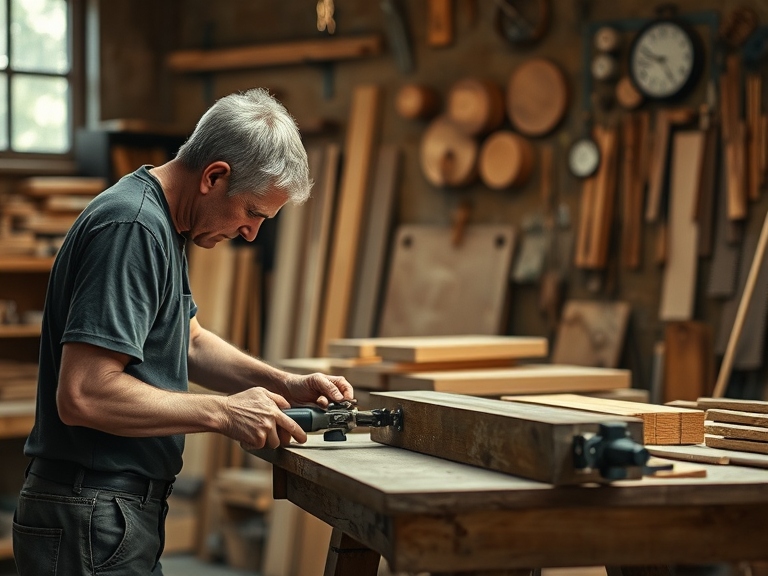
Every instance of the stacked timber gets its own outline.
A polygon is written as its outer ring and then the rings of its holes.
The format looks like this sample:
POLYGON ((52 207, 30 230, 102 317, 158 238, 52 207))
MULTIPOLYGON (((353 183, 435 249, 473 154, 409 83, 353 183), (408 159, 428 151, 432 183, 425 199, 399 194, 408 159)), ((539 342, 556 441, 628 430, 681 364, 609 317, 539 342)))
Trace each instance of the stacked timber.
POLYGON ((362 407, 367 407, 368 395, 372 391, 428 390, 480 396, 497 397, 506 394, 521 394, 579 392, 595 392, 630 388, 632 375, 626 370, 563 365, 522 363, 548 356, 547 338, 533 337, 475 335, 453 336, 429 336, 393 338, 356 338, 332 340, 329 344, 330 357, 283 360, 280 364, 284 369, 299 373, 323 372, 343 376, 355 387, 355 392, 362 407))
POLYGON ((0 360, 0 401, 33 399, 36 395, 38 374, 38 367, 37 363, 10 361, 6 360, 0 360))
POLYGON ((103 178, 58 176, 56 177, 31 177, 20 181, 14 194, 6 195, 0 202, 0 255, 50 256, 55 254, 61 241, 80 213, 94 197, 106 188, 106 182, 103 178))
POLYGON ((718 398, 698 398, 697 405, 701 408, 706 410, 705 433, 705 445, 714 448, 762 454, 768 454, 768 402, 762 401, 742 400, 718 398))

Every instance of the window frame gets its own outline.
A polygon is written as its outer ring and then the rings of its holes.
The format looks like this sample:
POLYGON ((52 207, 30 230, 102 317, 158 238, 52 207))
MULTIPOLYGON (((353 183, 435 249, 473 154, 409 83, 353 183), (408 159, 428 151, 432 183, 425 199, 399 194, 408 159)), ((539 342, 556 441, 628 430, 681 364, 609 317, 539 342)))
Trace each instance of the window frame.
POLYGON ((61 160, 74 160, 75 130, 83 125, 85 113, 84 50, 84 31, 85 25, 84 8, 85 0, 64 0, 68 5, 68 33, 67 48, 69 52, 70 66, 69 71, 64 74, 16 70, 11 67, 11 0, 0 0, 5 5, 7 17, 6 29, 0 32, 5 34, 9 58, 7 69, 0 71, 7 76, 7 85, 6 104, 8 112, 8 124, 7 129, 8 149, 0 149, 0 171, 4 164, 21 168, 19 161, 29 161, 31 170, 39 170, 45 167, 45 162, 50 161, 62 168, 61 160), (69 83, 68 111, 69 148, 66 152, 58 153, 26 152, 11 150, 11 136, 13 124, 11 101, 12 97, 11 80, 17 74, 28 76, 66 78, 69 83))

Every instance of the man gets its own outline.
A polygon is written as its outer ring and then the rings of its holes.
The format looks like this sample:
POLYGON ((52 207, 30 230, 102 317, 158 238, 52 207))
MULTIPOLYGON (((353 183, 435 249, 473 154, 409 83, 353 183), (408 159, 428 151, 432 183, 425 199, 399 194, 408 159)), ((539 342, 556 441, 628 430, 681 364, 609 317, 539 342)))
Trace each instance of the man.
POLYGON ((246 446, 275 448, 292 440, 306 442, 306 434, 281 411, 293 404, 314 403, 325 407, 330 400, 352 399, 352 387, 342 378, 317 374, 305 376, 289 375, 243 353, 200 326, 189 286, 184 248, 187 240, 207 249, 238 235, 252 242, 265 218, 273 218, 286 202, 303 203, 310 191, 307 160, 296 125, 283 106, 261 89, 223 97, 205 113, 175 159, 159 167, 141 167, 98 196, 72 226, 53 267, 47 294, 41 341, 40 370, 35 424, 24 449, 32 459, 13 523, 14 553, 20 575, 73 574, 134 575, 163 574, 159 561, 164 542, 164 523, 170 486, 182 466, 183 434, 208 431, 224 434, 246 446), (226 395, 188 394, 188 379, 226 395))

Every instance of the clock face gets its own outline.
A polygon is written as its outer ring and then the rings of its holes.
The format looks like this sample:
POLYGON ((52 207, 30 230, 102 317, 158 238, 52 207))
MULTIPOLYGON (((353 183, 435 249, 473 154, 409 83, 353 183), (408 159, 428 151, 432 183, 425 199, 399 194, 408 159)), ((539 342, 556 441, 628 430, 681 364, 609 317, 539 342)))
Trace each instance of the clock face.
POLYGON ((671 98, 678 95, 690 85, 698 68, 698 60, 697 47, 691 34, 683 27, 673 21, 659 21, 641 31, 632 46, 629 63, 631 76, 638 89, 647 97, 654 99, 662 99, 671 98))
POLYGON ((581 138, 572 145, 569 152, 568 162, 569 168, 573 175, 582 178, 588 177, 595 173, 600 162, 600 151, 595 141, 590 138, 581 138))

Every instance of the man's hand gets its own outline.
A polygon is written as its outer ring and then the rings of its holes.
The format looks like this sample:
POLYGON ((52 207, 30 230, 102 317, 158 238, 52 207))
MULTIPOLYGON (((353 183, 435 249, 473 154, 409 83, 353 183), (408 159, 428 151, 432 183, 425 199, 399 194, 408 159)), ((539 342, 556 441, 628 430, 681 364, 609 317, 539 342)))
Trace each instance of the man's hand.
POLYGON ((352 400, 354 396, 353 388, 345 378, 337 376, 327 375, 319 373, 315 373, 307 375, 293 375, 287 380, 285 385, 286 389, 284 395, 291 405, 298 405, 312 403, 316 404, 326 409, 330 401, 339 402, 345 400, 352 400))
POLYGON ((289 402, 284 398, 263 388, 257 387, 226 397, 226 413, 227 421, 223 433, 228 436, 240 442, 244 449, 257 449, 265 447, 274 449, 282 445, 288 445, 293 437, 299 443, 305 443, 307 438, 306 434, 295 421, 286 415, 282 410, 290 407, 289 402))

